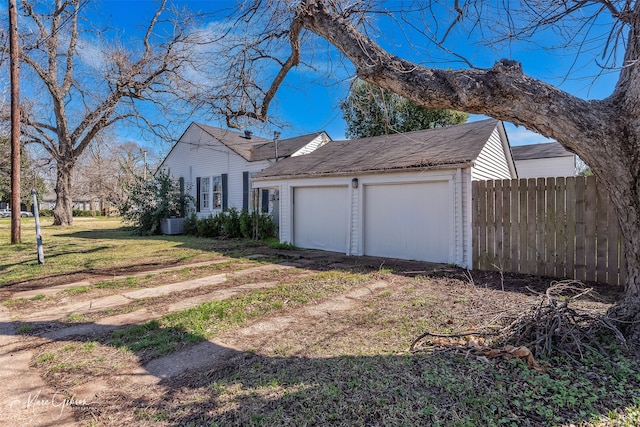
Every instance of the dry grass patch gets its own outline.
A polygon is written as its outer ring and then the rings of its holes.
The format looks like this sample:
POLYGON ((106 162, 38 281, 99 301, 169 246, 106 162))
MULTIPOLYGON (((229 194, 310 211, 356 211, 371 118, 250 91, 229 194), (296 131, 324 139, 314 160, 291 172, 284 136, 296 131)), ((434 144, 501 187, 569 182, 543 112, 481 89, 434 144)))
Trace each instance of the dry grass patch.
POLYGON ((81 341, 60 341, 40 346, 34 355, 31 366, 39 370, 46 381, 55 385, 57 390, 63 391, 68 390, 91 381, 95 381, 100 378, 107 378, 120 371, 137 367, 138 360, 134 355, 121 349, 106 346, 96 341, 88 340, 81 341))

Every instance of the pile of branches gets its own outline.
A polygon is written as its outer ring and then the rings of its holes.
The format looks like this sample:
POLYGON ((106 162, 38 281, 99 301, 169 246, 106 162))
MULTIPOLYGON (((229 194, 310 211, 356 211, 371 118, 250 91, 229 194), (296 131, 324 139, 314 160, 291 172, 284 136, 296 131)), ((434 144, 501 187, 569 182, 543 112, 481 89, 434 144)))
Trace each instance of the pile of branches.
POLYGON ((587 297, 598 298, 592 287, 588 288, 578 281, 567 280, 553 283, 543 294, 539 294, 540 301, 521 314, 500 333, 500 340, 515 345, 525 345, 531 348, 536 357, 548 357, 555 353, 559 353, 569 357, 581 359, 587 352, 597 352, 606 356, 607 350, 602 344, 602 337, 613 336, 619 345, 626 349, 627 343, 621 331, 615 326, 616 322, 605 313, 579 306, 578 301, 587 297))
POLYGON ((602 343, 604 336, 613 336, 619 345, 626 349, 627 344, 623 334, 615 325, 615 321, 600 311, 587 308, 577 302, 588 296, 593 300, 596 296, 594 290, 576 281, 554 282, 543 294, 535 292, 540 298, 524 309, 506 326, 496 331, 477 331, 458 334, 438 334, 426 332, 414 340, 410 348, 410 352, 427 351, 431 353, 440 352, 455 352, 477 357, 517 357, 526 361, 531 368, 539 370, 532 356, 546 358, 554 354, 561 354, 573 359, 582 359, 586 353, 597 352, 607 356, 607 350, 602 343))

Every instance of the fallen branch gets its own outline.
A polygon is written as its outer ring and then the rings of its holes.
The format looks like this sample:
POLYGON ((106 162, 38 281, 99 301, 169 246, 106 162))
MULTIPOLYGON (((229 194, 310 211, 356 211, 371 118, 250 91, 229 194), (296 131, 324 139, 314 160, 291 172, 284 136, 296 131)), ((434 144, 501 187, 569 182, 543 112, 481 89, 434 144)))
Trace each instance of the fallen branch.
POLYGON ((480 360, 485 359, 505 358, 506 359, 517 358, 523 360, 531 368, 541 372, 546 372, 535 360, 531 351, 525 346, 519 346, 517 347, 508 345, 501 348, 494 348, 484 344, 486 337, 499 335, 495 333, 487 333, 473 332, 462 334, 437 334, 426 332, 416 339, 410 347, 410 352, 427 351, 432 354, 446 352, 453 352, 459 354, 464 354, 466 358, 474 357, 480 360))
POLYGON ((536 293, 541 297, 526 308, 505 327, 497 332, 476 331, 457 334, 441 334, 426 332, 414 340, 410 347, 410 352, 425 351, 432 353, 449 352, 464 353, 468 356, 493 358, 498 357, 517 357, 525 361, 533 369, 544 371, 535 361, 534 356, 547 358, 556 352, 574 359, 581 359, 589 352, 596 352, 606 355, 607 351, 601 341, 602 335, 611 335, 622 348, 628 347, 625 338, 612 319, 605 314, 577 306, 577 300, 594 295, 593 290, 576 281, 554 282, 543 294, 536 293))

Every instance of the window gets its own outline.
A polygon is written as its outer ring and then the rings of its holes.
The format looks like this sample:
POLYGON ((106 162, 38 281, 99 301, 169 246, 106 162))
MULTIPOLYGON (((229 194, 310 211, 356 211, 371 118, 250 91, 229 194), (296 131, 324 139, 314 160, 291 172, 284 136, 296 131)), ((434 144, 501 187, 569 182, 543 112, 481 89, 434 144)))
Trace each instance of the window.
POLYGON ((210 197, 209 193, 210 189, 210 177, 202 177, 200 181, 200 210, 210 209, 210 197))
POLYGON ((222 181, 221 176, 214 176, 213 179, 213 208, 218 209, 222 208, 223 194, 222 181))

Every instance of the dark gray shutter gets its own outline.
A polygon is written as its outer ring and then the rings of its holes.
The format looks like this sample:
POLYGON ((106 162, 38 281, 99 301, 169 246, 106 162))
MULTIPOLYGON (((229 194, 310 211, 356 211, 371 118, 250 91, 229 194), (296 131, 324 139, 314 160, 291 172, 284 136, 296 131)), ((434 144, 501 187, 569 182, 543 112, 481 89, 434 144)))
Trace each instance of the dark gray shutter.
POLYGON ((249 173, 247 172, 243 172, 243 202, 242 209, 244 210, 248 210, 249 208, 249 173))
POLYGON ((196 181, 196 212, 200 212, 201 200, 201 178, 197 176, 196 181))
POLYGON ((262 211, 263 213, 267 213, 268 212, 269 200, 268 201, 269 195, 269 190, 262 190, 262 211))
POLYGON ((180 216, 185 216, 186 212, 186 207, 184 202, 185 190, 185 186, 184 181, 185 183, 184 177, 180 177, 178 182, 179 186, 180 198, 181 202, 180 211, 180 216))
POLYGON ((228 208, 228 176, 227 174, 223 174, 221 175, 222 187, 222 208, 225 212, 228 208))

